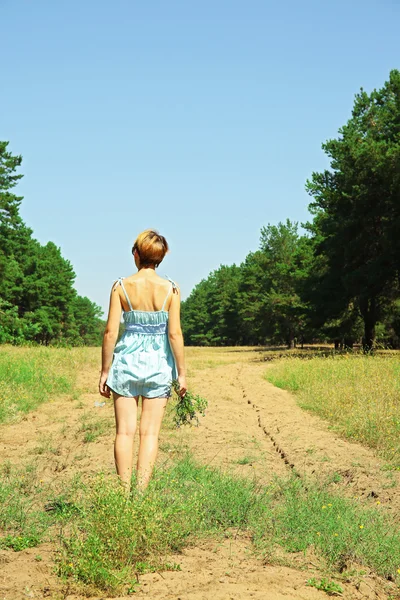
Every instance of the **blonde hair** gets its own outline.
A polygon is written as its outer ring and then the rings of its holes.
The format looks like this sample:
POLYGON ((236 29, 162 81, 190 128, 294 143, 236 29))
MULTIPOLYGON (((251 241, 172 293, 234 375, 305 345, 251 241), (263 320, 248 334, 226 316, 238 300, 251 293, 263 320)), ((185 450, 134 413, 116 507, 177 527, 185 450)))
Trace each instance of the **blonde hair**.
POLYGON ((142 267, 155 265, 157 267, 162 261, 169 248, 168 244, 164 236, 160 235, 156 230, 148 229, 139 234, 134 243, 132 250, 132 254, 134 254, 135 250, 138 252, 139 260, 142 267))

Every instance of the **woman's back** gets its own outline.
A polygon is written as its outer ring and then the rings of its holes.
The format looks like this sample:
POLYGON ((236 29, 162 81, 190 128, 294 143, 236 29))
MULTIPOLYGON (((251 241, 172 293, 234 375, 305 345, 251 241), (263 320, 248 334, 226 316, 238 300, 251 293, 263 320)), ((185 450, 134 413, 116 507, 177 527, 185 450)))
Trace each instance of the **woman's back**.
POLYGON ((157 312, 163 310, 168 311, 171 301, 171 281, 160 277, 156 273, 150 277, 148 273, 144 275, 139 272, 138 273, 123 279, 120 294, 120 298, 122 307, 125 312, 133 310, 140 311, 157 312))

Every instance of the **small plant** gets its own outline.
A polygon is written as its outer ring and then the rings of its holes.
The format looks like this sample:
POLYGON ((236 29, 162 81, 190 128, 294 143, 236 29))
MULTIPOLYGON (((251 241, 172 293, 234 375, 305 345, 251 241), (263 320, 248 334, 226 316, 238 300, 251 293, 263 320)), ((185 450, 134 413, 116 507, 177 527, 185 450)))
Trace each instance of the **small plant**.
POLYGON ((106 423, 104 420, 89 418, 87 414, 84 414, 81 420, 82 424, 78 432, 84 432, 83 442, 87 443, 95 441, 98 437, 105 433, 106 427, 106 423))
POLYGON ((172 386, 176 396, 177 401, 175 407, 175 413, 173 417, 174 424, 178 428, 183 425, 188 424, 193 425, 193 421, 197 427, 199 423, 198 413, 205 417, 205 411, 208 405, 208 401, 200 396, 194 394, 188 390, 186 392, 183 397, 180 394, 180 385, 177 379, 172 381, 172 386))
POLYGON ((325 592, 329 595, 340 595, 344 592, 340 585, 337 584, 333 581, 329 581, 325 579, 321 579, 319 582, 316 578, 312 578, 307 581, 307 585, 311 587, 315 587, 317 589, 325 592))
POLYGON ((258 459, 256 459, 250 456, 244 456, 236 461, 237 464, 241 465, 245 465, 250 464, 250 465, 258 459))

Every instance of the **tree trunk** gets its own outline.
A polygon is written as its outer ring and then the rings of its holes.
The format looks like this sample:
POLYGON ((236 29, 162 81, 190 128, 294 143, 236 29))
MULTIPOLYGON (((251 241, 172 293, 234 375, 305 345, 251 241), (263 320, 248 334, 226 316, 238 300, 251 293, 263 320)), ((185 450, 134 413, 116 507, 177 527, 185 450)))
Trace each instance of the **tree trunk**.
POLYGON ((375 329, 377 318, 376 301, 374 297, 370 299, 365 299, 360 302, 360 311, 364 321, 364 334, 362 342, 363 344, 364 352, 372 352, 375 340, 375 329))
POLYGON ((294 340, 294 333, 292 329, 289 329, 288 334, 287 343, 288 349, 292 349, 295 347, 294 340))

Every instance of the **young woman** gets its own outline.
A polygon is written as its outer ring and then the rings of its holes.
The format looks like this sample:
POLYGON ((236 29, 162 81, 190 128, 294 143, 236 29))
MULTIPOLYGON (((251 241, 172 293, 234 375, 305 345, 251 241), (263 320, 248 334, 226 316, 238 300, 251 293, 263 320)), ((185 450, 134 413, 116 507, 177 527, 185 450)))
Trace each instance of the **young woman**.
POLYGON ((172 280, 165 280, 157 275, 156 270, 168 250, 167 240, 153 230, 146 230, 139 235, 134 244, 132 251, 138 272, 131 276, 118 279, 111 289, 109 313, 102 348, 102 367, 99 385, 100 394, 108 399, 113 391, 116 428, 114 454, 117 473, 129 491, 133 461, 133 445, 137 422, 138 397, 142 397, 142 410, 139 429, 140 440, 137 464, 137 485, 143 490, 147 485, 152 473, 158 450, 158 437, 167 401, 171 393, 171 383, 174 378, 178 379, 182 396, 186 391, 186 383, 183 339, 180 322, 180 290, 172 280), (116 346, 122 312, 125 325, 125 330, 116 346))

